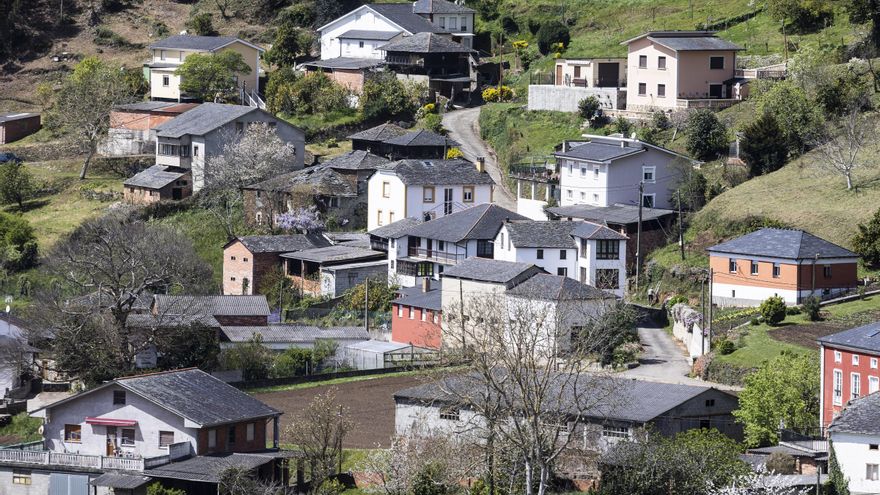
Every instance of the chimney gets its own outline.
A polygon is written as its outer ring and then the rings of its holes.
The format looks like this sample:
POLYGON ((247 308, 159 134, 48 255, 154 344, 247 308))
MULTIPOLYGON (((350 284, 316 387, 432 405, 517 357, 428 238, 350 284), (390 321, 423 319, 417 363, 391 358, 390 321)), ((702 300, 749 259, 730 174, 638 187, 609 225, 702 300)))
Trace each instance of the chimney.
POLYGON ((621 140, 620 143, 620 147, 623 148, 627 147, 627 144, 625 140, 621 140))
POLYGON ((481 173, 485 172, 485 157, 478 157, 477 160, 476 164, 476 168, 479 173, 481 173))
POLYGON ((431 280, 429 276, 427 276, 423 278, 422 283, 422 292, 425 293, 429 292, 431 289, 431 280))
POLYGON ((564 153, 568 151, 568 142, 567 140, 563 140, 561 150, 564 153))

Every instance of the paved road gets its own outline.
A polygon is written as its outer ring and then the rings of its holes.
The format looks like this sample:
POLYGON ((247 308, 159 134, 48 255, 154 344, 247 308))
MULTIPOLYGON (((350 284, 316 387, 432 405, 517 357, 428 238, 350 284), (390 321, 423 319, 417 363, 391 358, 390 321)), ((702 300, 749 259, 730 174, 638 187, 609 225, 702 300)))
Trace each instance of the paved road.
POLYGON ((731 388, 724 386, 687 377, 690 370, 689 360, 684 349, 662 328, 638 328, 638 334, 643 347, 643 352, 639 367, 622 372, 620 376, 667 383, 675 383, 704 386, 715 386, 719 388, 731 388))
POLYGON ((466 158, 475 162, 478 157, 484 157, 487 170, 497 185, 495 189, 494 197, 495 203, 505 208, 516 211, 516 204, 515 195, 508 190, 506 183, 502 178, 502 174, 497 162, 495 155, 481 138, 478 128, 478 120, 480 112, 480 107, 474 107, 443 113, 443 125, 447 130, 451 138, 461 144, 461 148, 466 158))

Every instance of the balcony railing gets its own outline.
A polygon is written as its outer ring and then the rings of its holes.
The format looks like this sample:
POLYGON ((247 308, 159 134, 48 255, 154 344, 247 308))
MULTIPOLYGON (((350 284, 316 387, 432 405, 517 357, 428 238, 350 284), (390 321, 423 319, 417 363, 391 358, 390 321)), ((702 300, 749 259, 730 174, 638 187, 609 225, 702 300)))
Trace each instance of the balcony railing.
POLYGON ((464 260, 465 256, 462 254, 449 253, 444 251, 430 250, 425 248, 415 247, 408 247, 408 256, 412 258, 423 259, 445 264, 456 264, 464 260))
POLYGON ((191 454, 189 442, 180 442, 169 446, 169 454, 150 458, 109 457, 104 456, 54 452, 43 450, 39 451, 14 449, 0 449, 0 462, 12 462, 52 466, 63 466, 94 469, 99 470, 116 470, 141 472, 145 469, 160 466, 191 454))

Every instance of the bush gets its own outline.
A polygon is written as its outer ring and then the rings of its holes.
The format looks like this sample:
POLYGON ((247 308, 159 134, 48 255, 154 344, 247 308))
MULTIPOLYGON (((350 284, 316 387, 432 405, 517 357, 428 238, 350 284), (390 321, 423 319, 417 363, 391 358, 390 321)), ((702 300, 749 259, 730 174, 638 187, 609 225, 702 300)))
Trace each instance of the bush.
POLYGON ((718 354, 723 355, 727 355, 733 353, 736 349, 735 343, 726 338, 722 338, 716 342, 715 346, 715 350, 718 354))
POLYGON ((31 173, 23 163, 15 161, 11 161, 4 164, 0 165, 0 204, 10 204, 15 203, 21 208, 24 202, 32 198, 36 191, 36 184, 31 173))
POLYGON ((756 326, 760 325, 760 319, 758 318, 752 318, 749 322, 751 326, 756 326))
POLYGON ((322 72, 314 72, 299 78, 292 84, 290 91, 290 100, 292 112, 297 115, 305 115, 334 112, 348 108, 348 91, 343 87, 332 80, 322 72))
POLYGON ((863 224, 858 224, 858 231, 852 240, 853 248, 857 253, 861 255, 863 261, 868 267, 873 268, 880 267, 880 209, 878 209, 869 221, 863 224))
POLYGON ((728 144, 726 127, 718 119, 715 113, 708 109, 697 109, 690 114, 687 125, 687 150, 700 160, 707 160, 714 159, 726 150, 728 144))
POLYGON ((564 47, 569 45, 570 39, 570 32, 568 27, 558 21, 551 21, 542 25, 538 30, 536 34, 539 50, 542 55, 546 55, 550 53, 551 47, 554 43, 562 43, 564 47))
POLYGON ((762 175, 777 170, 783 166, 788 154, 788 150, 784 144, 784 137, 776 119, 772 114, 766 113, 744 128, 741 153, 743 159, 749 167, 752 176, 762 175))
POLYGON ((634 129, 634 125, 628 120, 622 116, 618 116, 611 125, 612 132, 618 133, 626 137, 630 137, 634 129))
POLYGON ((485 102, 499 102, 510 101, 515 95, 512 89, 507 86, 501 86, 500 90, 496 87, 493 86, 486 89, 482 92, 482 97, 485 102))
POLYGON ((25 219, 5 213, 0 212, 0 269, 5 269, 14 272, 28 269, 36 265, 38 251, 36 237, 32 228, 25 219))
POLYGON ((428 130, 438 134, 442 134, 444 130, 442 123, 442 117, 435 113, 430 113, 432 114, 427 114, 418 120, 418 125, 420 128, 428 130))
POLYGON ((457 147, 453 147, 448 149, 446 155, 446 159, 452 159, 463 158, 464 156, 463 152, 458 148, 457 147))
POLYGON ((786 315, 791 316, 799 315, 802 312, 800 308, 796 306, 791 306, 786 308, 786 315))
POLYGON ((579 115, 591 123, 601 114, 601 105, 597 97, 591 95, 579 101, 578 104, 579 115))
POLYGON ((509 14, 505 14, 500 18, 499 22, 503 30, 508 34, 513 34, 519 32, 519 26, 515 19, 509 14))
POLYGON ((391 118, 398 117, 408 118, 415 114, 418 108, 418 99, 417 88, 405 86, 394 73, 384 72, 370 78, 365 81, 360 99, 361 110, 365 119, 391 118))
POLYGON ((808 317, 810 321, 820 321, 820 310, 821 312, 820 298, 816 296, 809 296, 804 300, 803 307, 803 311, 808 317))
POLYGON ((819 131, 822 119, 818 106, 810 100, 805 91, 793 82, 789 81, 783 81, 774 84, 769 90, 757 97, 757 107, 760 114, 772 114, 777 121, 783 136, 783 141, 789 153, 796 155, 802 154, 808 143, 819 131))
POLYGON ((784 300, 778 296, 771 296, 760 304, 760 311, 762 320, 772 326, 776 326, 784 320, 786 315, 786 306, 784 300))
POLYGON ((669 310, 677 304, 683 303, 686 304, 689 302, 687 296, 678 294, 672 297, 666 302, 666 306, 668 310, 669 310))
POLYGON ((796 472, 796 461, 793 456, 780 452, 773 452, 766 461, 766 469, 772 473, 784 475, 795 474, 796 472))
POLYGON ((196 35, 203 36, 215 36, 219 33, 213 28, 212 14, 207 12, 203 12, 193 16, 185 23, 185 27, 196 35))
POLYGON ((271 372, 272 377, 280 378, 305 375, 311 363, 312 353, 308 349, 290 348, 275 357, 271 372))
POLYGON ((220 357, 220 361, 222 369, 231 370, 241 370, 243 381, 250 381, 264 379, 268 377, 273 364, 273 358, 271 350, 266 347, 262 344, 262 337, 258 334, 246 343, 240 344, 225 350, 220 357))

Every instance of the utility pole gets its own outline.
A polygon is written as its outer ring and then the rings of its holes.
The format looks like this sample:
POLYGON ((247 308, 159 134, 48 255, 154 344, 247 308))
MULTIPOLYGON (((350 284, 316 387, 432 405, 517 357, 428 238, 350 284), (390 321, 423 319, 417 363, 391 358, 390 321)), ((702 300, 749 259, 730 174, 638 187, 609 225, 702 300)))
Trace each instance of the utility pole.
POLYGON ((678 194, 678 231, 679 241, 681 260, 684 261, 685 259, 685 251, 683 237, 683 220, 682 213, 681 194, 681 190, 679 187, 678 194))
POLYGON ((708 329, 707 336, 711 343, 712 328, 713 312, 713 303, 712 299, 714 279, 714 271, 710 266, 709 271, 709 280, 708 315, 708 320, 706 323, 706 328, 708 329))
POLYGON ((639 184, 639 197, 638 214, 637 235, 636 254, 635 252, 636 260, 636 289, 638 292, 640 285, 641 257, 641 248, 642 216, 644 187, 644 181, 642 180, 639 184))
POLYGON ((369 295, 368 297, 369 291, 369 276, 365 280, 365 286, 364 313, 365 321, 364 323, 366 332, 369 334, 369 295))
POLYGON ((503 31, 500 33, 498 50, 499 56, 499 82, 498 87, 499 97, 499 101, 501 101, 501 94, 503 83, 503 51, 504 35, 503 31))

